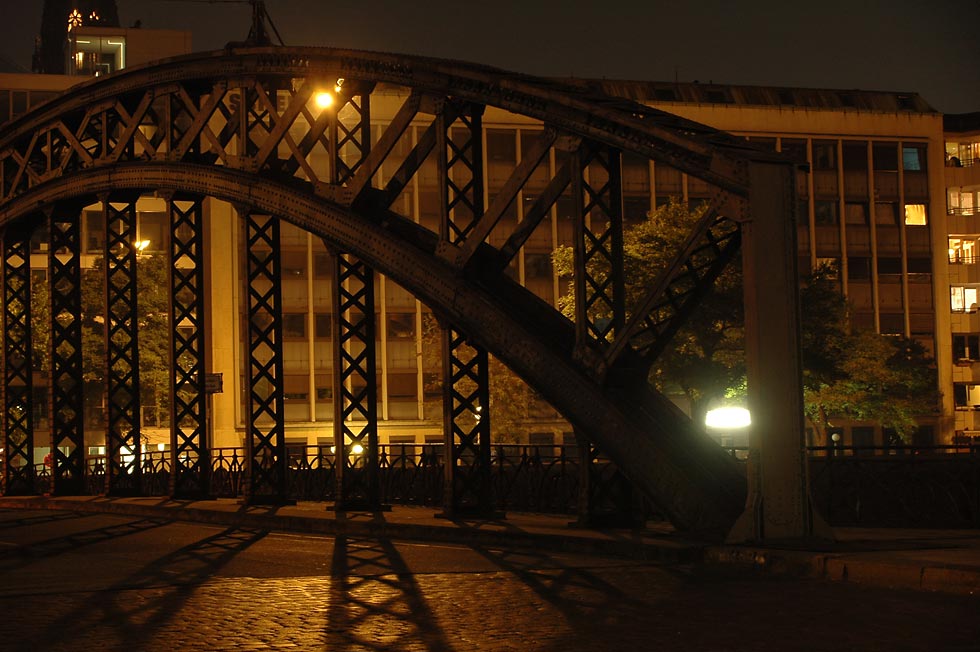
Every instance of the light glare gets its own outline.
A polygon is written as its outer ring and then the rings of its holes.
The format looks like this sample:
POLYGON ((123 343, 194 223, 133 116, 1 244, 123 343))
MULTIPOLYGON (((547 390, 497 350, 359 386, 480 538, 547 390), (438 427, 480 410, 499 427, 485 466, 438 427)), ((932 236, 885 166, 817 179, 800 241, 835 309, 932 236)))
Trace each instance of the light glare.
POLYGON ((745 408, 732 406, 713 409, 708 411, 706 415, 705 423, 708 428, 727 429, 743 428, 751 425, 751 420, 749 411, 745 408))
POLYGON ((330 107, 333 103, 333 95, 328 92, 325 91, 316 93, 314 100, 317 107, 323 109, 330 107))

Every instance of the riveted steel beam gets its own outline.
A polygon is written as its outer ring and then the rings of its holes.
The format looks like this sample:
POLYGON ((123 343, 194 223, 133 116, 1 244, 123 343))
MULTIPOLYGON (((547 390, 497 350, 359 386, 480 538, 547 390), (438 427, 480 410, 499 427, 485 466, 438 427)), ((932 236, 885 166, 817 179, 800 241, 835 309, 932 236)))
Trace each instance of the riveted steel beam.
POLYGON ((283 341, 281 279, 280 221, 277 217, 245 210, 243 216, 246 239, 245 263, 247 339, 246 378, 246 461, 249 468, 245 500, 250 504, 282 504, 287 502, 285 434, 283 341))
POLYGON ((3 437, 3 470, 2 487, 4 495, 26 495, 35 493, 34 485, 33 376, 30 249, 31 229, 24 226, 5 229, 2 243, 3 259, 2 276, 3 294, 2 323, 3 341, 2 373, 3 437))
POLYGON ((51 305, 50 376, 49 390, 52 467, 52 493, 56 495, 76 495, 84 493, 85 465, 85 449, 83 419, 83 396, 81 309, 81 259, 80 206, 68 203, 54 203, 46 210, 49 234, 48 273, 51 305))
POLYGON ((335 508, 341 510, 356 508, 376 510, 381 508, 379 469, 377 394, 377 362, 375 328, 374 276, 371 268, 348 254, 335 254, 334 258, 333 323, 334 383, 333 387, 335 476, 337 485, 335 508))
POLYGON ((171 189, 208 195, 229 201, 246 202, 254 211, 268 213, 282 211, 290 220, 384 273, 432 307, 438 316, 513 369, 574 424, 594 437, 599 447, 683 529, 717 532, 727 528, 744 505, 744 481, 737 464, 700 433, 662 397, 645 387, 616 387, 614 391, 597 382, 574 361, 574 332, 572 324, 502 275, 482 277, 477 283, 435 257, 435 243, 418 227, 387 211, 359 215, 309 192, 247 171, 183 163, 164 164, 152 161, 77 172, 71 179, 57 180, 0 206, 0 221, 25 215, 31 207, 76 195, 81 187, 90 193, 102 189, 144 188, 171 189))
POLYGON ((600 369, 603 374, 616 365, 627 350, 631 349, 636 355, 630 355, 630 365, 641 364, 639 373, 643 376, 701 300, 710 290, 713 283, 738 253, 741 243, 741 230, 738 223, 746 218, 741 201, 734 201, 726 192, 718 192, 670 265, 664 269, 636 307, 626 327, 604 353, 600 369))
POLYGON ((166 198, 169 218, 171 361, 171 495, 176 498, 202 499, 209 497, 211 468, 208 436, 208 403, 204 385, 207 372, 205 302, 204 198, 169 194, 166 198))
POLYGON ((107 417, 106 444, 106 494, 111 495, 137 495, 141 492, 142 470, 142 451, 140 409, 137 286, 136 256, 137 252, 137 220, 136 195, 124 196, 103 196, 102 201, 105 225, 105 322, 107 417))
MULTIPOLYGON (((463 513, 491 514, 492 510, 490 469, 491 463, 489 379, 489 355, 485 348, 474 342, 468 342, 464 332, 445 326, 442 331, 444 445, 446 453, 444 476, 443 510, 448 517, 463 513)), ((437 165, 441 199, 440 241, 454 245, 465 241, 475 226, 484 208, 481 106, 455 106, 438 114, 434 123, 436 139, 437 165)))

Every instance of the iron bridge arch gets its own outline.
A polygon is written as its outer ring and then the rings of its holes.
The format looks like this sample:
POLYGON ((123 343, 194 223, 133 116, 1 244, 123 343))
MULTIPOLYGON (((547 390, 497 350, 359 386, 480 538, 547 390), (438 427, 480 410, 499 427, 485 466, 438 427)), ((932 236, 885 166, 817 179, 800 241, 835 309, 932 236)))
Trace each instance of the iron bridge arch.
MULTIPOLYGON (((83 470, 77 458, 83 435, 73 391, 80 383, 78 212, 96 198, 106 217, 108 450, 107 493, 139 492, 138 467, 119 453, 125 446, 138 451, 138 328, 135 317, 135 198, 154 191, 167 199, 172 255, 171 322, 192 325, 172 337, 174 495, 202 495, 208 492, 203 379, 206 375, 204 197, 230 201, 242 216, 247 283, 247 437, 250 464, 249 499, 257 502, 283 500, 282 342, 277 223, 282 218, 322 238, 336 257, 335 309, 342 314, 335 341, 373 343, 371 273, 380 270, 429 305, 444 324, 447 442, 456 453, 446 469, 450 501, 469 491, 477 508, 486 506, 480 466, 462 468, 467 449, 479 461, 490 445, 486 423, 457 428, 461 416, 486 403, 486 353, 497 356, 545 398, 682 529, 716 534, 727 530, 746 504, 745 471, 646 383, 646 371, 717 275, 739 250, 749 191, 749 162, 763 156, 726 134, 644 106, 547 81, 476 65, 406 56, 317 48, 250 48, 177 58, 80 85, 0 129, 0 213, 4 258, 4 426, 7 493, 27 488, 32 466, 8 463, 33 447, 31 419, 14 409, 30 388, 29 240, 40 223, 48 226, 52 321, 50 393, 55 492, 76 492, 83 470), (621 156, 627 151, 703 179, 718 190, 705 216, 639 305, 624 305, 621 156), (576 318, 569 320, 507 277, 505 270, 559 196, 570 191, 575 199, 576 318), (482 115, 498 109, 540 122, 544 130, 492 199, 483 186, 482 115), (437 158, 441 221, 437 234, 392 211, 396 198, 430 155, 437 158), (492 246, 487 238, 551 149, 564 153, 546 187, 503 243, 492 246), (423 126, 411 149, 383 179, 379 170, 412 124, 423 126), (372 121, 372 102, 397 87, 397 110, 372 121), (333 95, 334 107, 318 111, 314 99, 325 88, 333 95), (461 390, 460 379, 472 380, 477 389, 461 390)), ((377 440, 373 390, 336 401, 341 442, 377 440), (346 426, 354 415, 368 424, 359 431, 346 426)), ((353 374, 371 378, 372 344, 359 356, 339 343, 335 349, 335 388, 348 387, 353 374)), ((369 458, 366 477, 339 479, 338 503, 377 505, 369 458)))

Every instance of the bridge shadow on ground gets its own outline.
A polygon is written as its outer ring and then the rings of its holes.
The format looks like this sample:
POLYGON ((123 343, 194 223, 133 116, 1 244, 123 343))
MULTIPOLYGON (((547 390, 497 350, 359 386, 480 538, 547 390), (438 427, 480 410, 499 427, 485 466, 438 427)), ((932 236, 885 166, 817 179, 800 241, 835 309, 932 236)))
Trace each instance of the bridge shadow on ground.
POLYGON ((77 639, 79 631, 93 630, 107 633, 105 637, 107 646, 113 638, 124 643, 126 648, 153 639, 154 633, 168 625, 180 615, 187 599, 198 585, 209 579, 223 566, 239 554, 265 537, 269 531, 241 528, 230 528, 151 561, 138 571, 102 590, 94 592, 91 599, 53 621, 33 640, 33 650, 63 649, 77 639), (130 599, 129 590, 161 588, 159 591, 141 591, 139 600, 130 599))
POLYGON ((456 649, 439 624, 436 616, 424 597, 415 576, 390 540, 338 536, 335 541, 332 560, 329 602, 325 632, 329 646, 342 645, 344 649, 391 650, 420 649, 448 652, 456 649))

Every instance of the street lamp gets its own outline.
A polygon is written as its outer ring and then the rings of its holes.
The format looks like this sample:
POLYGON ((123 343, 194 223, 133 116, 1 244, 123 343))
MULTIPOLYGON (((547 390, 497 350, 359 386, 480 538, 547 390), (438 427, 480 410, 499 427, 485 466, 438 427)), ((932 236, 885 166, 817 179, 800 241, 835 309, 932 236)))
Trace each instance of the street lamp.
POLYGON ((708 429, 716 432, 720 444, 731 449, 735 455, 734 431, 741 431, 751 425, 751 416, 748 410, 742 407, 734 406, 727 406, 709 410, 705 417, 705 424, 708 429))

